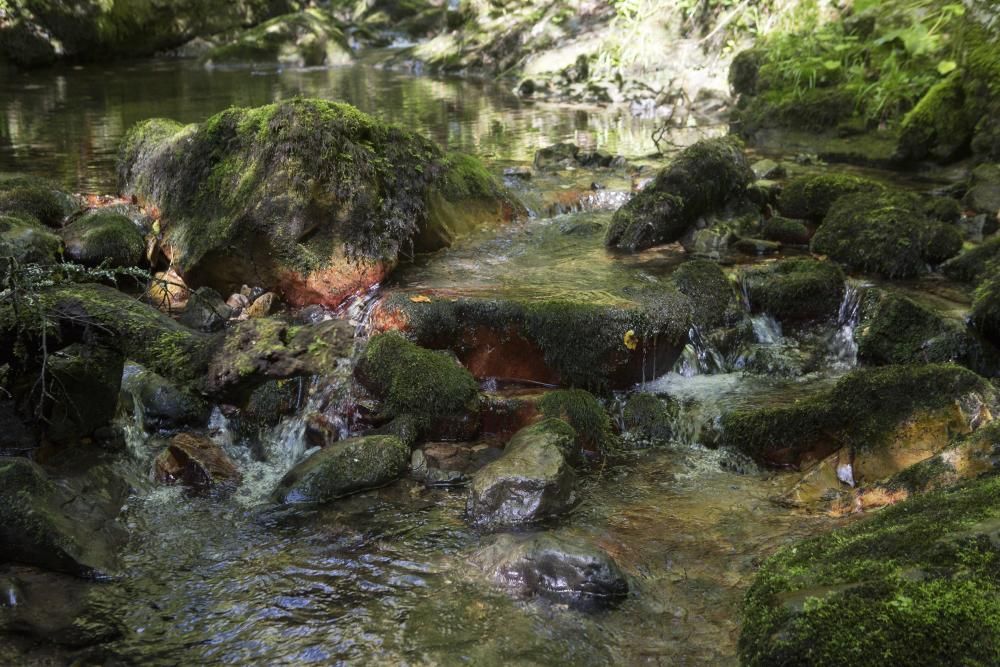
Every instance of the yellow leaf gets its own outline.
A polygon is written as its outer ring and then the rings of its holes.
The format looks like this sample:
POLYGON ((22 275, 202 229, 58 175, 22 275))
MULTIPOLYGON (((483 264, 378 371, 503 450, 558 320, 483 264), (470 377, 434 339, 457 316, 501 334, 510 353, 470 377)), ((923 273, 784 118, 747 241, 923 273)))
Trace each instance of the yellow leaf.
POLYGON ((638 338, 634 330, 630 329, 624 334, 623 339, 624 344, 628 350, 632 350, 636 349, 638 345, 638 338))
POLYGON ((431 299, 425 295, 418 295, 416 296, 410 297, 410 301, 416 303, 431 303, 431 299))

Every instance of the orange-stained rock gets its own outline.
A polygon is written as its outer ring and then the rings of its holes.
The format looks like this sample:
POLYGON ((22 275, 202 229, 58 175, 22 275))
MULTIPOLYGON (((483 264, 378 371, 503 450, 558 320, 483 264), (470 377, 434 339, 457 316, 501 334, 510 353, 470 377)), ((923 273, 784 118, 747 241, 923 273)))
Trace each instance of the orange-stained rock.
POLYGON ((337 259, 325 268, 304 275, 294 271, 288 271, 278 275, 275 290, 279 292, 285 302, 292 306, 303 306, 317 304, 330 308, 338 307, 354 294, 366 291, 384 280, 393 267, 384 263, 352 264, 345 259, 337 259))
POLYGON ((180 483, 197 492, 204 492, 220 486, 236 486, 241 480, 241 474, 234 463, 221 447, 207 437, 184 433, 175 436, 165 450, 155 459, 153 475, 156 481, 168 484, 180 483))

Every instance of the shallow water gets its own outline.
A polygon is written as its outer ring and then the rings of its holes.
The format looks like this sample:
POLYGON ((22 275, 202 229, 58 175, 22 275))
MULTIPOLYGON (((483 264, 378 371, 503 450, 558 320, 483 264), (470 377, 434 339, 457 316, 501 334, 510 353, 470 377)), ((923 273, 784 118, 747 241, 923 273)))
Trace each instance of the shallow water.
MULTIPOLYGON (((829 384, 838 371, 832 363, 823 374, 801 380, 749 378, 737 373, 685 376, 673 374, 637 389, 674 395, 685 405, 677 444, 634 454, 586 472, 584 502, 551 529, 586 535, 616 556, 629 577, 632 594, 618 610, 588 615, 544 602, 512 600, 485 581, 468 559, 484 538, 464 520, 465 497, 461 491, 431 490, 409 480, 323 508, 276 509, 265 502, 274 482, 306 452, 300 420, 291 419, 263 437, 255 452, 232 436, 223 418, 216 416, 216 437, 245 473, 243 487, 230 498, 191 498, 177 489, 142 486, 125 513, 133 538, 123 554, 124 576, 99 590, 119 610, 123 637, 89 653, 92 660, 146 665, 317 664, 509 665, 735 664, 739 602, 760 560, 782 545, 831 526, 831 519, 803 515, 769 501, 795 482, 794 475, 765 473, 744 462, 737 473, 722 453, 702 446, 721 412, 741 405, 782 403, 829 384)), ((539 146, 566 139, 635 157, 650 150, 648 123, 601 111, 523 103, 500 87, 475 81, 420 78, 364 67, 282 73, 208 72, 188 63, 163 62, 11 75, 0 81, 0 171, 25 171, 53 176, 80 191, 113 192, 116 143, 133 122, 157 115, 195 122, 232 104, 251 105, 304 94, 345 100, 377 115, 419 129, 444 145, 476 152, 494 166, 525 164, 539 146)), ((599 176, 606 189, 590 190, 591 174, 536 178, 529 184, 513 182, 536 215, 521 224, 475 233, 452 247, 403 267, 391 280, 392 287, 616 303, 624 299, 622 286, 661 282, 684 258, 677 246, 621 257, 606 252, 601 241, 613 209, 632 187, 629 175, 609 172, 599 176)), ((132 441, 137 476, 144 476, 161 443, 132 441)), ((764 345, 785 341, 779 333, 764 345)))

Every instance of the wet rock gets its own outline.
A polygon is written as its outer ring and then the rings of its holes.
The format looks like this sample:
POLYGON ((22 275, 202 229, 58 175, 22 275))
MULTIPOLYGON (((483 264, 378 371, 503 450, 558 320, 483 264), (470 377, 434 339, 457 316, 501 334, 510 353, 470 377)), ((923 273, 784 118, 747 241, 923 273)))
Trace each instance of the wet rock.
POLYGON ((0 174, 0 214, 4 214, 36 220, 42 224, 51 227, 60 227, 63 220, 80 208, 79 201, 54 183, 38 177, 16 174, 0 174))
POLYGON ((862 193, 879 193, 885 190, 884 186, 874 181, 854 176, 843 174, 827 173, 825 174, 800 176, 792 179, 784 186, 778 200, 778 208, 783 216, 790 218, 820 221, 826 216, 834 202, 846 195, 862 193))
POLYGON ((229 490, 239 484, 242 476, 235 464, 222 448, 209 438, 183 432, 173 437, 168 446, 156 459, 154 463, 153 478, 160 483, 169 484, 180 483, 196 492, 207 492, 213 490, 229 490))
POLYGON ((218 292, 208 287, 201 287, 193 292, 188 300, 185 308, 179 319, 182 324, 198 331, 207 332, 213 332, 221 330, 233 314, 234 309, 226 303, 218 292))
POLYGON ((568 143, 559 143, 541 149, 536 152, 534 157, 533 164, 535 169, 541 171, 557 169, 577 166, 577 158, 580 152, 579 148, 576 144, 568 143))
POLYGON ((744 600, 739 650, 741 663, 750 667, 780 664, 809 664, 826 665, 863 663, 874 655, 889 655, 900 664, 917 665, 994 663, 1000 652, 1000 597, 992 567, 997 555, 997 527, 1000 522, 1000 477, 992 476, 966 484, 951 491, 924 495, 882 510, 869 519, 784 548, 763 564, 744 600))
POLYGON ((647 393, 638 392, 629 396, 622 409, 623 436, 627 442, 648 445, 663 444, 669 442, 673 436, 678 412, 678 405, 670 399, 647 393))
POLYGON ((701 141, 684 150, 670 166, 660 172, 653 182, 615 213, 605 241, 607 246, 634 251, 679 240, 694 224, 698 218, 723 207, 733 199, 743 196, 754 177, 741 147, 735 139, 724 138, 701 141))
POLYGON ((930 88, 913 109, 906 114, 901 123, 896 159, 901 162, 930 159, 943 163, 952 162, 967 152, 978 120, 985 110, 970 96, 964 81, 966 74, 960 71, 956 71, 930 88))
POLYGON ((682 294, 690 299, 692 306, 692 321, 700 327, 715 327, 732 324, 741 317, 740 307, 734 286, 717 262, 706 260, 691 260, 680 265, 671 275, 671 280, 682 294))
POLYGON ((209 415, 209 405, 204 399, 188 390, 179 388, 164 377, 135 364, 126 364, 121 387, 124 396, 128 399, 125 404, 130 404, 138 421, 146 430, 153 431, 165 430, 169 431, 189 427, 200 427, 207 423, 209 415))
POLYGON ((603 609, 615 606, 627 597, 629 588, 627 579, 613 558, 600 548, 583 539, 555 533, 540 533, 535 535, 519 536, 506 534, 497 536, 472 556, 472 560, 487 573, 496 584, 517 596, 527 598, 538 597, 584 610, 603 609))
POLYGON ((836 317, 844 294, 845 282, 843 272, 833 263, 807 259, 787 259, 775 263, 744 269, 739 273, 739 279, 750 304, 751 311, 767 313, 779 319, 792 321, 830 319, 836 317))
POLYGON ((49 439, 57 443, 70 442, 89 436, 100 427, 109 423, 115 415, 121 383, 124 360, 119 352, 99 347, 73 344, 52 355, 47 362, 50 395, 48 400, 39 399, 49 403, 44 431, 49 439))
POLYGON ((180 276, 172 268, 166 271, 156 272, 148 285, 146 294, 148 303, 165 313, 176 313, 184 310, 192 293, 180 276))
POLYGON ((735 448, 766 464, 781 466, 801 466, 817 461, 842 448, 847 448, 856 464, 861 458, 877 480, 933 454, 947 446, 953 433, 969 432, 990 421, 997 402, 996 392, 987 381, 969 370, 949 364, 932 364, 923 366, 891 366, 853 371, 839 380, 832 390, 787 406, 733 411, 722 416, 722 444, 735 448))
POLYGON ((968 208, 994 218, 1000 216, 1000 164, 990 164, 982 164, 974 170, 970 179, 968 190, 963 200, 963 204, 968 208))
POLYGON ((874 272, 888 278, 906 278, 913 277, 925 271, 928 263, 939 263, 959 253, 962 246, 961 236, 954 227, 927 220, 914 197, 901 193, 891 193, 880 195, 863 193, 841 197, 835 202, 810 243, 813 252, 827 255, 854 270, 874 272))
POLYGON ((252 319, 265 317, 269 315, 277 302, 277 296, 272 292, 267 292, 254 299, 251 303, 242 310, 241 317, 247 319, 252 319))
POLYGON ((959 438, 953 443, 935 455, 903 470, 875 487, 889 491, 901 489, 907 494, 918 494, 955 486, 962 482, 995 473, 1000 466, 1000 422, 994 421, 969 434, 959 438))
MULTIPOLYGON (((286 380, 267 380, 251 392, 245 405, 240 411, 239 422, 239 430, 246 435, 251 436, 255 435, 263 429, 277 425, 282 418, 295 412, 302 404, 307 393, 307 386, 305 378, 294 378, 286 380)), ((311 420, 315 427, 319 427, 319 422, 311 420)))
POLYGON ((111 267, 122 268, 140 266, 144 261, 146 245, 143 234, 129 218, 113 211, 97 210, 87 213, 64 228, 62 232, 66 258, 82 265, 95 267, 105 264, 111 267))
POLYGON ((741 238, 732 246, 738 251, 746 255, 753 256, 773 255, 781 252, 782 246, 780 242, 761 239, 745 238, 741 238))
POLYGON ((8 261, 12 260, 19 265, 34 263, 45 265, 53 264, 58 258, 63 245, 59 237, 30 218, 0 214, 0 279, 8 269, 8 261))
POLYGON ((115 566, 114 551, 118 540, 124 537, 120 530, 110 532, 105 529, 98 529, 99 518, 92 513, 78 512, 78 506, 69 504, 74 495, 57 487, 37 464, 22 458, 0 458, 0 561, 22 563, 79 576, 89 576, 112 571, 115 566))
POLYGON ((487 465, 474 475, 466 508, 473 523, 481 525, 507 525, 527 523, 560 515, 571 509, 577 500, 577 477, 567 459, 576 455, 575 431, 562 420, 548 419, 519 431, 508 443, 501 458, 487 465))
POLYGON ((762 94, 742 100, 733 115, 732 125, 739 135, 760 144, 760 135, 776 130, 798 130, 822 136, 831 132, 839 125, 851 118, 856 108, 856 102, 851 92, 835 87, 818 87, 801 90, 796 94, 762 94))
POLYGON ((608 413, 592 393, 580 389, 548 391, 537 402, 537 408, 542 417, 560 419, 568 423, 576 431, 578 447, 593 452, 608 452, 614 450, 618 443, 608 413))
POLYGON ((373 336, 356 368, 356 375, 361 383, 381 399, 383 416, 392 418, 407 415, 414 415, 423 428, 435 433, 448 430, 452 426, 466 422, 473 434, 478 428, 479 405, 478 386, 472 375, 446 353, 420 348, 395 332, 373 336))
POLYGON ((326 446, 291 469, 281 481, 273 495, 275 502, 283 503, 306 502, 328 502, 363 491, 387 485, 401 476, 405 471, 410 458, 410 451, 396 436, 376 435, 349 439, 326 446))
POLYGON ((525 214, 525 209, 475 157, 446 153, 422 136, 381 122, 348 105, 319 100, 299 99, 253 109, 229 109, 201 124, 187 127, 165 119, 148 120, 132 128, 122 145, 119 176, 122 192, 161 211, 162 249, 180 275, 193 287, 208 286, 228 294, 242 284, 263 284, 292 306, 319 303, 335 308, 349 296, 382 280, 405 247, 427 252, 447 245, 456 235, 487 221, 500 222, 525 214))
POLYGON ((788 245, 808 245, 811 237, 811 232, 802 221, 778 216, 774 216, 763 222, 760 235, 765 239, 788 245))
POLYGON ((330 15, 316 7, 303 11, 279 16, 240 33, 211 50, 202 58, 207 67, 259 65, 279 65, 287 67, 310 67, 344 65, 353 61, 352 53, 340 28, 330 15))
POLYGON ((757 180, 766 179, 778 179, 783 178, 787 175, 787 171, 784 166, 770 159, 763 159, 754 162, 751 166, 754 175, 757 180))

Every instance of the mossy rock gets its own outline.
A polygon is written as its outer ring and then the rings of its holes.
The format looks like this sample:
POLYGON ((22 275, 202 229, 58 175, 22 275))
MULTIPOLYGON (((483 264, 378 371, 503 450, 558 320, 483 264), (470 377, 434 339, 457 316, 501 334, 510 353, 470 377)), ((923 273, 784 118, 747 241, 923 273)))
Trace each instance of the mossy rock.
POLYGON ((981 353, 980 345, 961 322, 947 319, 907 297, 872 289, 863 297, 861 321, 856 334, 859 359, 868 364, 881 365, 956 362, 967 366, 974 363, 981 353))
POLYGON ((571 389, 548 392, 537 402, 537 408, 543 417, 561 419, 569 424, 576 431, 578 444, 584 449, 606 453, 611 451, 617 446, 617 439, 613 433, 611 420, 607 412, 593 394, 581 389, 571 389))
POLYGON ((926 271, 928 263, 941 263, 961 250, 961 237, 955 229, 929 220, 924 215, 916 198, 903 193, 880 194, 861 193, 841 197, 835 202, 812 240, 811 247, 813 252, 827 255, 854 270, 876 273, 888 278, 910 278, 926 271))
POLYGON ((848 194, 867 193, 877 193, 884 190, 884 186, 871 180, 845 174, 825 173, 826 174, 800 176, 792 179, 784 185, 778 201, 778 208, 784 216, 791 218, 821 221, 826 215, 835 201, 848 194))
POLYGON ((309 67, 343 65, 348 64, 353 60, 352 52, 340 27, 332 17, 320 9, 312 8, 299 12, 278 16, 238 34, 233 38, 212 49, 205 55, 204 60, 208 67, 270 64, 291 67, 309 67))
POLYGON ((610 247, 633 251, 679 240, 692 226, 699 217, 722 208, 735 199, 744 196, 747 186, 755 179, 741 145, 735 138, 721 138, 701 141, 683 150, 669 166, 658 173, 654 180, 614 214, 604 242, 610 247))
POLYGON ((800 91, 765 91, 757 96, 742 100, 734 115, 734 126, 740 135, 750 140, 761 130, 777 128, 823 132, 854 116, 856 105, 854 95, 840 88, 812 88, 800 91))
POLYGON ((424 349, 412 343, 396 332, 372 336, 356 370, 359 380, 382 400, 384 417, 413 415, 425 426, 437 418, 478 413, 478 385, 471 374, 446 353, 424 349))
POLYGON ((993 344, 1000 346, 1000 267, 993 265, 986 272, 982 280, 975 290, 970 318, 972 326, 982 335, 993 344))
POLYGON ((766 55, 760 49, 748 49, 738 53, 731 63, 728 75, 728 81, 733 92, 739 95, 754 96, 757 92, 760 64, 766 55))
POLYGON ((59 227, 66 218, 80 208, 76 198, 51 181, 38 177, 15 174, 0 174, 0 214, 7 214, 35 220, 49 227, 59 227))
POLYGON ((174 267, 192 287, 208 285, 225 294, 244 284, 260 284, 283 292, 284 301, 337 304, 354 290, 380 280, 388 269, 370 265, 378 261, 389 267, 431 229, 453 226, 455 217, 470 216, 479 222, 506 220, 521 214, 525 209, 472 158, 449 157, 434 144, 416 133, 382 122, 345 104, 313 99, 298 99, 257 108, 231 108, 198 125, 184 126, 158 118, 138 124, 128 133, 120 152, 119 172, 120 190, 160 209, 164 243, 169 247, 174 267), (443 220, 445 205, 451 206, 451 216, 443 220), (503 199, 481 197, 487 190, 503 199))
POLYGON ((722 443, 769 464, 796 464, 806 459, 815 459, 846 446, 854 452, 870 452, 888 444, 897 428, 909 420, 938 411, 947 412, 951 420, 957 405, 963 419, 970 422, 976 419, 982 409, 992 410, 996 402, 996 392, 987 380, 964 368, 948 364, 931 364, 922 366, 898 365, 856 370, 841 378, 831 391, 785 406, 733 411, 722 417, 722 443))
POLYGON ((0 277, 7 271, 7 262, 13 260, 17 265, 34 264, 46 265, 55 263, 62 252, 62 242, 58 235, 38 223, 33 217, 0 214, 0 277))
POLYGON ((715 261, 695 259, 681 264, 671 275, 671 279, 680 293, 688 297, 692 305, 692 319, 698 325, 704 327, 714 327, 733 324, 739 317, 739 302, 734 285, 715 261))
POLYGON ((965 83, 966 73, 961 70, 957 70, 930 88, 913 109, 904 116, 901 124, 897 159, 901 161, 932 159, 944 163, 951 162, 967 153, 978 121, 985 110, 975 97, 968 94, 965 83))
POLYGON ((764 239, 779 242, 786 245, 808 245, 811 235, 809 228, 802 221, 778 216, 773 216, 762 223, 761 234, 764 239))
POLYGON ((86 214, 64 228, 62 233, 66 258, 82 265, 95 267, 103 265, 114 268, 135 267, 143 264, 145 255, 145 242, 142 232, 125 216, 117 212, 97 210, 86 214))
POLYGON ((410 459, 409 449, 396 437, 389 435, 373 435, 353 438, 328 445, 291 469, 280 482, 273 494, 273 501, 283 503, 314 502, 328 502, 360 492, 384 486, 398 479, 406 469, 410 459))
POLYGON ((150 431, 174 431, 186 427, 201 427, 207 424, 209 417, 209 405, 202 397, 189 390, 178 387, 162 376, 135 364, 128 364, 125 368, 121 384, 124 405, 131 406, 131 410, 142 427, 150 431))
POLYGON ((944 263, 941 268, 942 272, 948 277, 954 280, 973 283, 977 282, 989 272, 989 267, 995 260, 1000 259, 1000 236, 994 236, 956 256, 944 263))
POLYGON ((930 196, 924 199, 923 206, 923 211, 929 219, 938 221, 949 224, 954 224, 961 218, 963 211, 962 206, 959 201, 951 197, 943 196, 930 196))
POLYGON ((644 444, 664 444, 672 439, 678 411, 677 403, 667 398, 648 393, 640 392, 630 395, 626 400, 622 409, 622 422, 625 439, 636 440, 644 444))
POLYGON ((936 455, 909 467, 875 487, 893 492, 902 490, 908 494, 919 494, 955 486, 961 482, 997 472, 1000 464, 1000 422, 994 421, 971 433, 961 437, 936 455))
POLYGON ((845 280, 843 272, 833 263, 807 259, 787 259, 773 263, 745 269, 740 272, 739 279, 747 296, 752 311, 768 313, 783 321, 828 320, 836 317, 845 292, 845 280))
POLYGON ((969 180, 968 189, 963 200, 964 205, 970 209, 978 212, 985 213, 988 217, 993 218, 1000 214, 1000 164, 994 163, 986 163, 978 166, 974 169, 969 180))
POLYGON ((948 664, 983 665, 1000 663, 1000 588, 996 579, 1000 563, 995 534, 1000 523, 1000 477, 993 476, 949 490, 928 494, 882 510, 875 516, 825 535, 789 546, 765 562, 743 602, 743 625, 739 642, 740 663, 749 666, 808 664, 817 666, 877 664, 934 665, 948 664))

